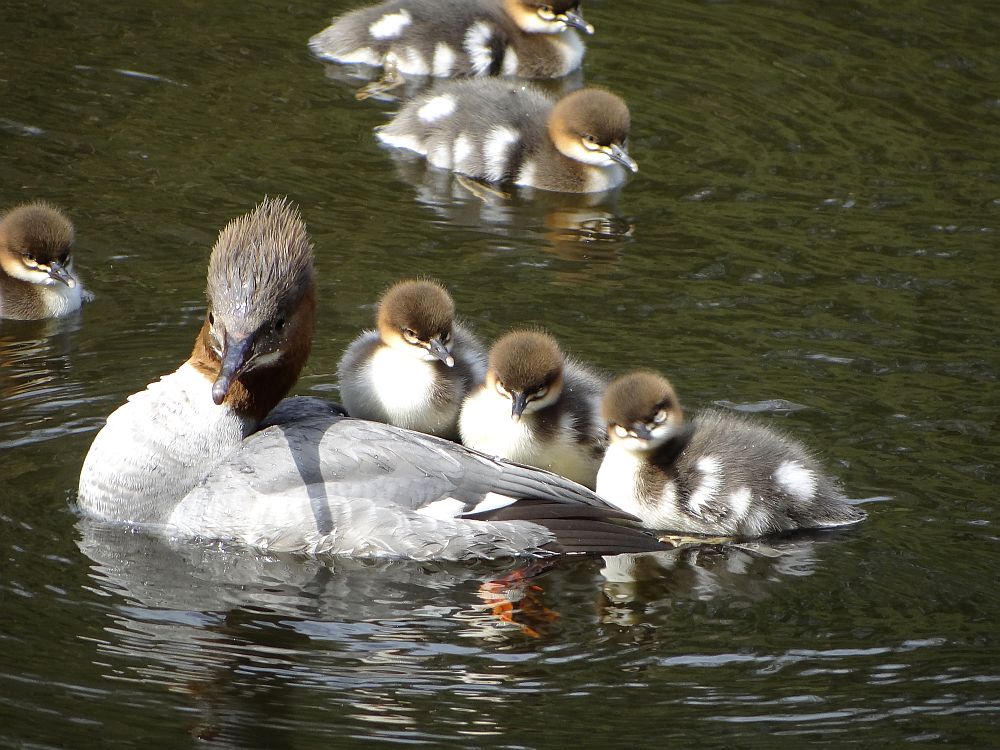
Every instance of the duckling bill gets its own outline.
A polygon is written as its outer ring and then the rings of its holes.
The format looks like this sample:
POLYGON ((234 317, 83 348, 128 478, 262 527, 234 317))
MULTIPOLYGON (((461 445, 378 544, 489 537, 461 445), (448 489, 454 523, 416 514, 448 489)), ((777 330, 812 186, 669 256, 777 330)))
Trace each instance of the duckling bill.
POLYGON ((531 86, 493 79, 448 82, 412 100, 387 124, 376 130, 377 137, 387 145, 408 149, 426 157, 431 165, 491 183, 507 183, 549 191, 591 193, 611 190, 624 182, 627 172, 638 172, 638 165, 628 153, 627 142, 630 130, 630 115, 626 103, 617 96, 601 89, 587 88, 570 93, 557 102, 531 86))
POLYGON ((87 295, 74 268, 72 249, 76 237, 72 223, 58 208, 43 202, 35 202, 16 207, 0 217, 0 318, 31 320, 64 316, 79 309, 87 295))
POLYGON ((682 409, 671 384, 657 373, 642 371, 617 377, 609 386, 601 403, 610 443, 597 476, 597 492, 614 505, 641 518, 648 528, 690 534, 751 538, 800 529, 817 529, 853 525, 866 519, 865 512, 849 504, 840 489, 803 445, 762 425, 736 415, 711 410, 698 414, 690 425, 685 423, 682 409))

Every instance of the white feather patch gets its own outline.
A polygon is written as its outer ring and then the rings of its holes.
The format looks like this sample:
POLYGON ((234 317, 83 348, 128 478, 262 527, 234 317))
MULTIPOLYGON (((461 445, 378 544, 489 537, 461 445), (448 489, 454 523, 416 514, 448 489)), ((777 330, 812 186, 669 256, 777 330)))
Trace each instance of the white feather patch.
POLYGON ((423 515, 441 520, 450 520, 459 516, 465 508, 465 503, 454 498, 450 497, 435 501, 419 509, 417 512, 423 515))
POLYGON ((457 171, 468 171, 469 166, 466 162, 472 154, 473 150, 473 146, 472 141, 467 133, 461 133, 455 140, 453 146, 453 168, 457 171))
POLYGON ((448 116, 454 112, 456 107, 456 101, 453 96, 445 95, 440 95, 430 99, 419 108, 417 112, 418 118, 425 123, 431 123, 448 116))
POLYGON ((696 467, 702 475, 701 481, 697 488, 691 494, 689 500, 690 511, 700 515, 702 505, 712 502, 721 484, 721 464, 717 458, 710 456, 704 456, 697 461, 696 467))
POLYGON ((505 126, 497 126, 488 133, 484 143, 483 152, 486 170, 486 178, 491 181, 498 181, 502 180, 507 170, 510 149, 519 139, 519 134, 514 130, 505 126))
POLYGON ((399 12, 387 14, 375 22, 370 25, 369 30, 373 38, 381 40, 394 39, 398 38, 402 31, 412 22, 412 18, 409 12, 402 8, 399 12))
POLYGON ((749 487, 743 486, 730 494, 729 503, 733 513, 733 520, 739 520, 745 517, 748 511, 752 495, 751 491, 749 487))
POLYGON ((518 69, 519 59, 512 47, 507 47, 505 51, 502 67, 502 73, 505 75, 517 75, 518 69))
POLYGON ((517 498, 515 498, 497 493, 489 492, 484 497, 468 514, 474 514, 492 511, 509 506, 517 502, 517 498))
POLYGON ((396 66, 399 71, 405 75, 419 75, 421 76, 430 74, 430 68, 426 60, 420 50, 414 46, 409 46, 400 51, 396 57, 396 66))
POLYGON ((775 479, 786 491, 800 499, 805 500, 813 499, 816 489, 816 478, 813 472, 795 461, 786 461, 780 465, 773 475, 775 479))
POLYGON ((447 44, 443 42, 438 42, 435 47, 432 68, 432 74, 437 77, 448 77, 452 71, 456 57, 455 51, 447 44))
POLYGON ((409 133, 391 133, 384 128, 376 131, 376 136, 379 140, 387 145, 398 148, 408 149, 422 155, 426 155, 426 148, 421 139, 414 135, 409 133))
POLYGON ((486 75, 491 67, 493 60, 492 50, 490 42, 493 32, 491 25, 483 21, 478 21, 468 28, 465 36, 464 47, 469 57, 473 71, 477 75, 486 75))
POLYGON ((518 175, 515 181, 516 184, 531 187, 535 187, 535 182, 536 166, 534 161, 529 160, 524 162, 518 175))

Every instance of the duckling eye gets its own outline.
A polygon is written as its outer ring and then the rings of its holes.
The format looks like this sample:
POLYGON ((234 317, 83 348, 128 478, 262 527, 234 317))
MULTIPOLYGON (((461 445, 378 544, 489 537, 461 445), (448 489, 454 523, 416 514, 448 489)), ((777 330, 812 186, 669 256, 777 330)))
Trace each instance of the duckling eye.
POLYGON ((510 395, 507 390, 498 379, 495 383, 495 389, 497 393, 509 399, 510 395))
POLYGON ((655 415, 653 420, 655 424, 659 425, 664 423, 667 419, 668 414, 665 409, 660 409, 655 415))
POLYGON ((412 344, 418 342, 418 337, 415 331, 409 328, 403 328, 402 333, 405 341, 412 344))
POLYGON ((541 5, 537 7, 537 12, 539 16, 546 20, 552 20, 555 16, 554 10, 551 6, 547 5, 541 5))
POLYGON ((208 315, 208 319, 209 325, 214 327, 215 323, 215 319, 214 314, 213 312, 209 311, 208 315))
POLYGON ((629 436, 629 431, 624 427, 620 425, 614 424, 613 429, 614 433, 620 438, 625 438, 629 436))
POLYGON ((68 252, 63 252, 59 257, 59 262, 64 265, 68 263, 69 257, 70 257, 68 252))
POLYGON ((581 137, 585 147, 589 150, 596 150, 599 146, 598 139, 593 135, 588 133, 584 133, 581 137))
POLYGON ((534 391, 532 395, 531 400, 541 399, 545 397, 549 391, 549 386, 545 386, 534 391))
POLYGON ((274 324, 274 330, 280 333, 284 329, 286 321, 283 317, 277 319, 274 324))

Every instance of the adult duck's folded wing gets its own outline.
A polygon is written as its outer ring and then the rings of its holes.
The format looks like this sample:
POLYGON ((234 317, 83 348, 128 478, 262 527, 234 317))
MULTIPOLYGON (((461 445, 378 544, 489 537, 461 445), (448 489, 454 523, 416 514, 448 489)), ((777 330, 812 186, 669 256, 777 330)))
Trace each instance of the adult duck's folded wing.
POLYGON ((381 424, 345 418, 317 399, 288 399, 269 416, 262 429, 250 437, 185 498, 171 523, 193 534, 198 527, 227 529, 228 535, 262 547, 365 556, 435 557, 454 558, 581 552, 607 554, 663 548, 653 537, 628 525, 632 517, 607 505, 589 490, 556 475, 488 457, 451 442, 381 424), (235 498, 221 504, 219 497, 235 498))

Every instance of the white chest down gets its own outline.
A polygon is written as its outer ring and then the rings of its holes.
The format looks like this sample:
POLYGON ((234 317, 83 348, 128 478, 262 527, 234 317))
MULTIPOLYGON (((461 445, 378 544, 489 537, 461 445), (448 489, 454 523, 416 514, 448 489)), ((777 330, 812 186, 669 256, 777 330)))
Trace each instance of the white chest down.
POLYGON ((368 366, 368 378, 372 384, 373 396, 391 424, 425 432, 437 432, 445 423, 454 423, 459 406, 457 402, 435 400, 435 395, 438 390, 438 374, 434 362, 417 359, 408 353, 397 351, 390 347, 382 347, 374 354, 368 366))

